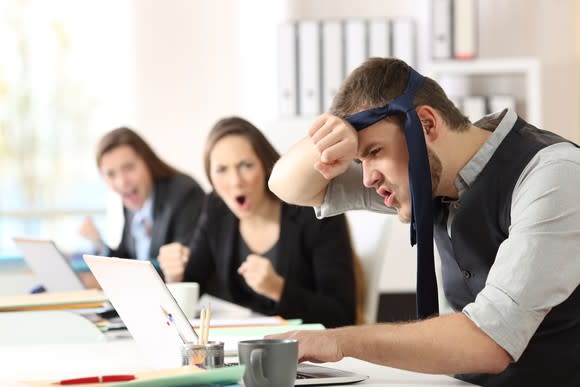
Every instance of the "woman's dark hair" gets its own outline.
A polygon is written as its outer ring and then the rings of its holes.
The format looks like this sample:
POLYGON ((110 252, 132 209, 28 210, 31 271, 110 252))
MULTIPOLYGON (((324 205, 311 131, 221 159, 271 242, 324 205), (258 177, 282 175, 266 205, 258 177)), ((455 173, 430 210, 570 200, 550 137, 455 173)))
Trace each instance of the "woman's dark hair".
POLYGON ((134 131, 126 127, 120 127, 109 132, 103 136, 98 144, 96 154, 96 162, 99 169, 103 156, 107 153, 121 146, 129 146, 144 160, 151 174, 153 180, 169 178, 180 172, 178 170, 161 160, 147 143, 134 131))
POLYGON ((265 173, 265 188, 267 193, 272 197, 277 198, 268 188, 267 183, 271 174, 274 165, 280 156, 279 154, 266 138, 261 131, 248 121, 239 117, 234 117, 221 118, 213 127, 209 133, 205 144, 204 157, 204 165, 206 175, 211 184, 210 169, 210 154, 216 143, 226 136, 234 135, 241 136, 248 140, 261 163, 265 173))

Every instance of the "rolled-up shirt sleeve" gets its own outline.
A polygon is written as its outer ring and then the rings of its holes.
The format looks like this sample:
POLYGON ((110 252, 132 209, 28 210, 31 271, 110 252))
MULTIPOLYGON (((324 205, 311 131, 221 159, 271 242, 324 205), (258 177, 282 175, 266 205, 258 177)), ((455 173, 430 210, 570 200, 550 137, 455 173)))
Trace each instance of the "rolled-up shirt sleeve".
POLYGON ((566 300, 580 283, 580 260, 577 255, 580 250, 580 209, 577 189, 580 185, 580 151, 569 144, 557 144, 540 151, 530 162, 518 180, 512 196, 511 221, 508 238, 501 244, 483 290, 477 296, 474 302, 467 305, 463 311, 474 323, 510 354, 515 362, 519 359, 540 324, 551 309, 566 300))
POLYGON ((352 162, 346 172, 336 177, 329 183, 323 203, 320 207, 314 207, 316 217, 320 219, 343 213, 347 211, 364 209, 376 212, 392 214, 397 212, 393 209, 385 206, 382 197, 378 195, 374 189, 366 188, 363 183, 362 165, 352 162))

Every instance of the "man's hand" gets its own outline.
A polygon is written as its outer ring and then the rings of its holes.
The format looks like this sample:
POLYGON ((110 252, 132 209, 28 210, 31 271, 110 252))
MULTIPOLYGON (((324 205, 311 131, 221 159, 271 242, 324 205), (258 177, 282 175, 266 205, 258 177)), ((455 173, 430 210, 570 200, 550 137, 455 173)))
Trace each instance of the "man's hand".
POLYGON ((354 128, 346 121, 330 114, 326 113, 318 117, 309 129, 308 134, 315 148, 319 152, 320 158, 313 166, 325 178, 329 180, 345 172, 350 164, 356 157, 358 149, 358 137, 354 128))
POLYGON ((166 282, 178 282, 182 281, 184 275, 185 267, 188 261, 191 249, 179 243, 175 242, 161 247, 158 258, 162 272, 163 272, 166 282))
POLYGON ((298 358, 299 362, 308 361, 320 363, 327 362, 335 362, 340 360, 344 357, 338 339, 341 335, 341 329, 332 329, 330 330, 310 331, 306 330, 300 331, 293 331, 285 333, 265 336, 266 339, 294 339, 298 340, 298 358))
POLYGON ((246 282, 255 292, 273 300, 277 302, 279 301, 284 287, 284 279, 276 273, 269 259, 255 254, 250 254, 238 269, 238 273, 243 276, 246 282))

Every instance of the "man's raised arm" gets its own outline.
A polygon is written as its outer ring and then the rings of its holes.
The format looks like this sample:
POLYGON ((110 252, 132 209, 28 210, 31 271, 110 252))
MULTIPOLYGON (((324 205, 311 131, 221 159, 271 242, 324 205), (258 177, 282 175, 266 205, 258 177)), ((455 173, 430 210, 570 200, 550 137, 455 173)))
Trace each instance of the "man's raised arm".
POLYGON ((313 123, 308 132, 308 136, 293 146, 275 165, 268 183, 270 190, 283 200, 289 203, 308 206, 320 206, 323 202, 326 191, 330 180, 346 171, 349 165, 356 156, 358 141, 357 135, 353 128, 345 121, 335 116, 325 113, 317 118, 313 123))

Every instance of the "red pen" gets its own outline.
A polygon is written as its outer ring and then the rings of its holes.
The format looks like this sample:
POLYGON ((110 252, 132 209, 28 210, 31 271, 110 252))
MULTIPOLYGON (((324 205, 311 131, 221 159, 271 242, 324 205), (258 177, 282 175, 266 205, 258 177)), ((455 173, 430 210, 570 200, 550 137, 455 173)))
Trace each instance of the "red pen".
POLYGON ((62 380, 57 384, 64 385, 70 385, 81 384, 96 383, 117 382, 134 380, 136 376, 127 374, 125 375, 109 375, 99 376, 85 377, 69 379, 62 380))

